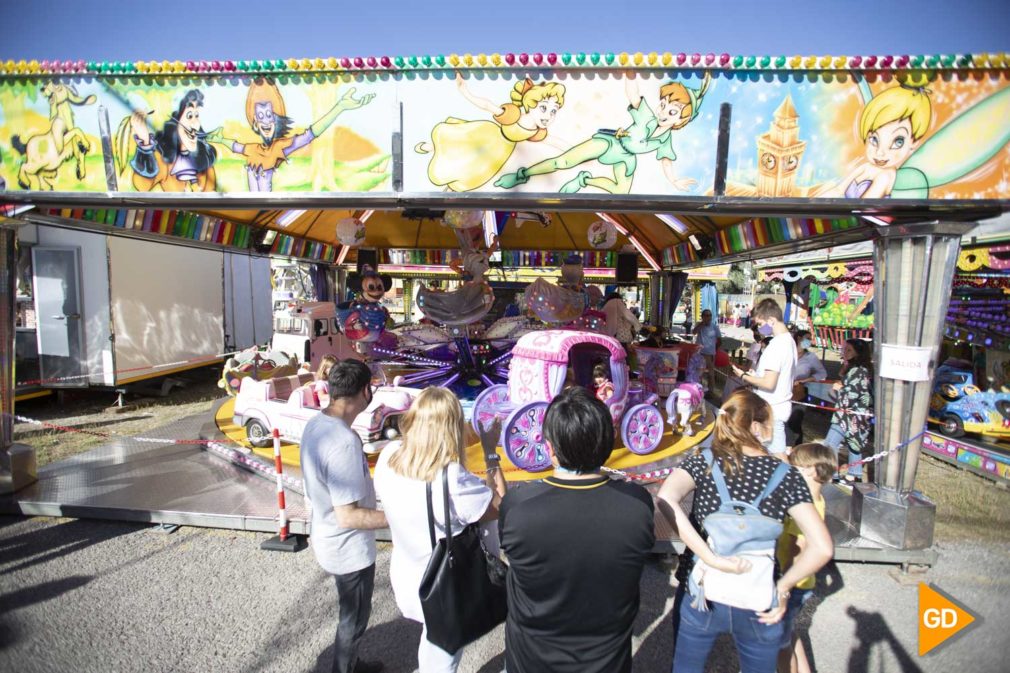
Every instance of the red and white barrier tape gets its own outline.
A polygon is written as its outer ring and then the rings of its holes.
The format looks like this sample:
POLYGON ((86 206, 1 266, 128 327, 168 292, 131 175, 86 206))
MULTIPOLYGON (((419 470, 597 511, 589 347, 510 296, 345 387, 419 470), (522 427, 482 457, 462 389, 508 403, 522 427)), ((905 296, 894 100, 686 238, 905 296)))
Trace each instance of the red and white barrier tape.
MULTIPOLYGON (((14 414, 9 415, 18 421, 63 432, 89 435, 107 439, 128 440, 143 443, 166 445, 201 445, 214 454, 267 477, 275 477, 274 468, 260 460, 247 448, 237 443, 229 447, 217 440, 164 438, 148 437, 136 437, 120 433, 80 429, 51 423, 14 414)), ((290 487, 300 487, 302 481, 283 474, 283 481, 290 487)))
MULTIPOLYGON (((205 362, 210 365, 215 360, 224 359, 245 351, 233 351, 226 353, 203 356, 173 362, 154 365, 149 365, 119 369, 110 373, 114 375, 142 371, 155 370, 179 367, 199 362, 205 362)), ((88 373, 77 375, 22 381, 15 382, 19 386, 32 386, 73 381, 83 379, 87 379, 93 376, 104 376, 108 373, 104 372, 98 373, 88 373)))
MULTIPOLYGON (((602 466, 601 471, 619 476, 629 481, 651 483, 667 477, 675 471, 678 467, 669 467, 641 473, 631 473, 602 466)), ((876 462, 892 454, 896 453, 919 438, 924 437, 925 429, 916 435, 888 450, 880 452, 859 460, 844 464, 839 467, 839 472, 846 472, 850 468, 876 462)))
POLYGON ((10 415, 17 421, 64 432, 79 434, 85 434, 107 439, 113 439, 120 438, 145 443, 172 444, 192 445, 201 444, 208 444, 213 440, 136 437, 120 433, 89 430, 59 425, 15 414, 10 415))
MULTIPOLYGON (((855 410, 842 409, 837 407, 809 403, 792 400, 792 404, 809 407, 825 411, 836 412, 852 415, 873 417, 875 413, 855 410)), ((727 374, 716 368, 716 373, 728 379, 734 379, 739 380, 742 386, 749 386, 749 384, 743 383, 741 379, 735 375, 727 374)), ((826 380, 807 381, 806 383, 822 384, 835 383, 838 381, 826 380)))

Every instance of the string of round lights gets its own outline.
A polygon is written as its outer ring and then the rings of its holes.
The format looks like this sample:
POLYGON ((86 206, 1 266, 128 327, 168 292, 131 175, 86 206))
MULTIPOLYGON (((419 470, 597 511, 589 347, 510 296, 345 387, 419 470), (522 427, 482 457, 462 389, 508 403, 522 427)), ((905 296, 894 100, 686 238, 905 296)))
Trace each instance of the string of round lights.
POLYGON ((120 75, 132 76, 200 74, 380 71, 549 67, 594 69, 612 67, 667 68, 739 70, 861 71, 1010 69, 1010 52, 918 55, 814 56, 731 55, 727 53, 659 53, 654 51, 646 54, 641 52, 544 53, 440 54, 434 55, 303 58, 250 60, 98 61, 70 60, 8 60, 0 64, 0 76, 25 76, 61 74, 120 75))

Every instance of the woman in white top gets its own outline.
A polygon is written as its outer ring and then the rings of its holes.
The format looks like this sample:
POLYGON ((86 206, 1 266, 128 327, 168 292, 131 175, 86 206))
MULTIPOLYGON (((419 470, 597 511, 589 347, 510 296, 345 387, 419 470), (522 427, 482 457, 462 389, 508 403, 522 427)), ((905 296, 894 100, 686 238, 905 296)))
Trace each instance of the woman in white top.
MULTIPOLYGON (((505 492, 505 482, 495 459, 489 458, 484 482, 464 468, 464 417, 459 401, 451 391, 444 388, 430 387, 423 390, 400 421, 402 441, 389 443, 381 454, 375 470, 374 483, 391 530, 393 546, 390 567, 390 580, 398 606, 405 617, 423 624, 424 619, 419 597, 419 586, 432 552, 428 529, 426 498, 426 484, 431 482, 436 538, 444 538, 446 533, 443 511, 442 468, 448 465, 448 474, 452 531, 457 533, 470 523, 482 522, 485 546, 492 553, 498 553, 497 515, 499 503, 505 492)), ((418 651, 419 673, 456 672, 462 652, 448 653, 428 641, 426 631, 422 630, 418 651)))

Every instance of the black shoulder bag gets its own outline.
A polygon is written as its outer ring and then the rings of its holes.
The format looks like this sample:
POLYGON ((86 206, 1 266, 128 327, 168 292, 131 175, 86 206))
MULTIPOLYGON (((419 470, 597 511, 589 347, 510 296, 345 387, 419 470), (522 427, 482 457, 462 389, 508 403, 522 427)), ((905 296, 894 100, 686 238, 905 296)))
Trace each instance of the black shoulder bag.
POLYGON ((420 584, 419 593, 428 640, 446 652, 455 653, 464 646, 476 640, 504 621, 507 611, 505 590, 503 586, 493 584, 489 576, 489 564, 496 560, 489 558, 481 543, 479 524, 471 523, 456 535, 452 535, 448 481, 448 466, 442 472, 446 537, 436 541, 432 500, 431 483, 427 483, 427 511, 432 554, 420 584))

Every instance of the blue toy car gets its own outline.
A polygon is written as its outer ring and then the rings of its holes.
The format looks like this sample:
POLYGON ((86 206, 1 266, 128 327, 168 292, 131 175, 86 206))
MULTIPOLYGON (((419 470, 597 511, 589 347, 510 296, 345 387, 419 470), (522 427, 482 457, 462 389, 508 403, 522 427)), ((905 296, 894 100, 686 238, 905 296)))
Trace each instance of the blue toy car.
POLYGON ((937 424, 941 433, 954 438, 960 437, 967 433, 1010 438, 1010 392, 983 391, 974 383, 972 371, 963 367, 944 365, 937 369, 930 404, 929 422, 937 424))

